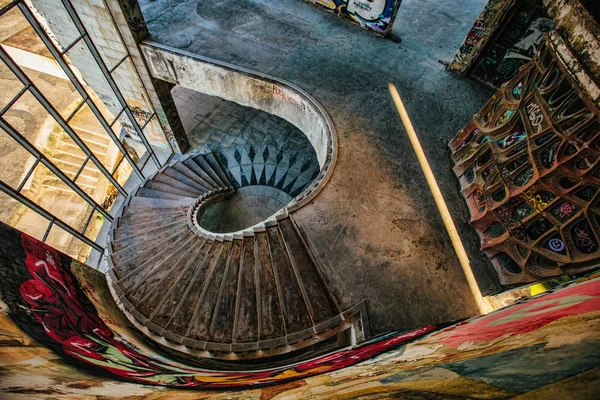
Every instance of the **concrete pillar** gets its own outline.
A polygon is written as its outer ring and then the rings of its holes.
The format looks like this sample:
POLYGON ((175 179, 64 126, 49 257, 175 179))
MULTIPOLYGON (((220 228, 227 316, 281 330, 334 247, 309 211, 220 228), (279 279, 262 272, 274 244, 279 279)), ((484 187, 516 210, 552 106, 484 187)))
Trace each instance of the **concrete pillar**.
POLYGON ((150 100, 156 112, 168 140, 174 152, 181 154, 188 150, 190 146, 170 92, 170 87, 166 82, 151 78, 144 59, 138 47, 139 43, 148 37, 149 33, 143 16, 137 0, 108 0, 107 4, 126 45, 127 49, 136 68, 150 100))

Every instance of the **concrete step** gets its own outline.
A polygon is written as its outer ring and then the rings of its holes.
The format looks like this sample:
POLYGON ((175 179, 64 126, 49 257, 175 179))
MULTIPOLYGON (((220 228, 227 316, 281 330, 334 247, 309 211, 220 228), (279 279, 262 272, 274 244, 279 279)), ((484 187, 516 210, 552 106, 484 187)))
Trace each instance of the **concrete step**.
POLYGON ((144 188, 163 192, 168 193, 180 195, 186 197, 194 198, 198 198, 203 194, 199 191, 191 188, 189 188, 195 191, 180 189, 182 188, 175 187, 157 180, 154 180, 147 182, 144 188))
POLYGON ((93 130, 74 123, 71 120, 70 126, 82 137, 88 138, 100 144, 104 144, 109 145, 112 140, 104 130, 100 131, 93 130))
POLYGON ((205 341, 209 340, 209 331, 216 306, 223 278, 227 271, 228 262, 231 256, 232 242, 223 242, 221 253, 211 272, 205 281, 202 289, 202 293, 200 297, 194 314, 187 329, 186 336, 194 340, 205 341))
MULTIPOLYGON (((169 321, 173 318, 177 318, 180 309, 185 306, 183 301, 187 296, 192 284, 198 279, 203 279, 207 271, 214 256, 216 242, 207 242, 198 252, 192 261, 188 263, 160 301, 151 307, 145 305, 143 309, 149 311, 152 307, 152 312, 144 313, 150 318, 152 322, 160 326, 170 329, 178 325, 169 326, 169 321)), ((180 323, 184 325, 183 330, 187 329, 187 324, 180 323)), ((182 321, 178 321, 174 323, 177 324, 182 321)))
POLYGON ((196 174, 198 178, 202 179, 203 183, 203 186, 208 187, 214 189, 218 188, 219 186, 210 175, 210 174, 200 167, 200 166, 194 159, 190 157, 183 161, 182 163, 196 174))
POLYGON ((198 176, 195 171, 186 166, 185 164, 181 162, 173 165, 173 169, 184 175, 195 182, 203 188, 202 191, 204 192, 209 191, 213 189, 212 185, 208 184, 201 176, 198 176))
POLYGON ((171 308, 171 314, 172 316, 166 325, 159 324, 175 334, 182 336, 186 336, 188 327, 193 318, 200 299, 203 292, 204 284, 213 272, 220 258, 225 243, 221 242, 214 242, 208 255, 203 261, 203 263, 196 272, 192 280, 188 282, 185 292, 177 298, 178 304, 175 309, 171 308))
POLYGON ((215 183, 219 187, 227 189, 228 185, 222 181, 219 174, 213 168, 204 155, 200 155, 193 158, 194 160, 199 166, 202 170, 206 172, 215 183))
MULTIPOLYGON (((150 223, 166 219, 186 218, 186 213, 180 209, 163 209, 166 210, 171 210, 171 211, 148 213, 139 213, 135 211, 129 211, 128 212, 129 208, 127 208, 119 219, 119 226, 130 225, 128 226, 133 226, 150 223)), ((163 210, 162 208, 157 210, 163 210)))
MULTIPOLYGON (((107 146, 82 138, 82 140, 92 153, 102 160, 105 156, 107 152, 107 146)), ((74 143, 64 143, 64 151, 68 152, 75 151, 81 151, 78 145, 74 143), (78 149, 76 150, 70 150, 72 149, 78 149)))
MULTIPOLYGON (((112 257, 115 274, 120 280, 134 269, 150 260, 155 259, 161 256, 161 252, 170 244, 183 239, 189 234, 185 231, 179 232, 172 232, 160 238, 152 239, 134 246, 128 246, 120 249, 115 252, 112 257)), ((113 242, 113 251, 116 245, 113 242)))
POLYGON ((248 342, 252 343, 258 341, 258 317, 256 299, 256 282, 254 237, 247 237, 243 242, 238 281, 234 327, 233 338, 233 343, 248 342))
MULTIPOLYGON (((259 329, 259 337, 261 341, 285 336, 286 332, 281 303, 279 290, 274 270, 275 266, 272 259, 266 232, 255 233, 255 251, 258 257, 256 261, 257 273, 257 289, 259 329)), ((301 306, 296 312, 303 312, 301 306)), ((294 276, 289 276, 288 279, 294 280, 294 276)))
POLYGON ((221 163, 213 153, 208 153, 204 155, 204 158, 218 176, 221 182, 227 187, 233 187, 229 178, 228 173, 225 172, 226 170, 221 163))
POLYGON ((177 240, 169 243, 160 249, 152 256, 145 261, 136 263, 137 265, 133 266, 125 273, 121 270, 122 276, 119 280, 119 285, 122 291, 127 294, 136 287, 143 279, 155 272, 157 268, 172 260, 181 249, 190 241, 191 237, 187 235, 184 235, 177 240))
POLYGON ((306 301, 312 319, 315 324, 325 321, 333 317, 340 312, 333 296, 328 289, 322 277, 315 264, 308 253, 307 246, 302 240, 294 225, 289 217, 279 221, 278 228, 284 242, 290 260, 306 301))
POLYGON ((111 142, 110 136, 109 138, 107 134, 105 135, 99 134, 99 133, 89 129, 83 127, 75 126, 71 125, 71 126, 81 139, 86 142, 86 144, 92 143, 95 145, 102 147, 106 149, 111 142))
POLYGON ((134 239, 152 234, 158 230, 169 229, 174 225, 186 222, 186 216, 182 216, 184 217, 161 219, 163 220, 154 221, 136 225, 128 224, 123 225, 116 230, 114 234, 114 240, 118 241, 130 239, 134 239))
POLYGON ((149 318, 154 312, 168 294, 170 290, 180 277, 184 276, 187 270, 194 268, 197 265, 200 255, 206 253, 207 249, 211 245, 205 240, 197 238, 181 254, 178 260, 173 263, 171 268, 166 268, 160 271, 153 277, 151 282, 146 282, 147 288, 142 287, 139 292, 135 291, 131 292, 131 297, 137 306, 138 311, 149 318), (146 295, 143 294, 142 290, 146 290, 146 295))
POLYGON ((156 208, 165 208, 182 207, 186 207, 193 203, 197 199, 185 198, 181 198, 176 200, 172 199, 146 198, 148 197, 133 197, 130 202, 130 206, 138 206, 156 208))
POLYGON ((195 181, 189 178, 177 170, 171 167, 164 170, 161 174, 165 175, 194 188, 199 191, 203 193, 207 191, 207 188, 201 185, 195 181))
POLYGON ((287 332, 299 332, 313 325, 312 323, 308 309, 292 265, 289 258, 281 235, 277 226, 273 226, 266 229, 269 246, 278 283, 281 291, 283 314, 287 332))
POLYGON ((158 199, 184 200, 189 200, 193 201, 197 198, 190 195, 181 195, 175 194, 153 189, 145 188, 140 188, 137 193, 137 197, 142 197, 158 199))
POLYGON ((185 184, 185 183, 164 174, 158 174, 154 179, 155 182, 161 182, 177 188, 195 193, 198 195, 202 195, 202 194, 212 190, 209 186, 201 190, 196 188, 196 187, 185 184))
POLYGON ((227 266, 227 271, 223 278, 221 286, 211 322, 209 337, 209 341, 219 343, 232 343, 236 309, 238 282, 239 275, 242 258, 243 241, 235 239, 227 266))
MULTIPOLYGON (((181 262, 185 263, 186 259, 185 257, 193 249, 203 242, 196 236, 189 236, 186 240, 179 242, 179 246, 173 247, 173 251, 151 267, 146 269, 143 276, 138 276, 134 277, 132 287, 126 292, 128 300, 134 304, 142 304, 141 300, 151 293, 154 289, 157 283, 170 273, 176 274, 180 273, 179 269, 182 267, 181 262)), ((125 288, 125 282, 123 282, 122 287, 125 288)))
POLYGON ((129 246, 136 246, 146 242, 156 240, 169 235, 178 230, 188 230, 187 225, 185 221, 176 221, 169 225, 155 229, 150 229, 144 233, 121 238, 113 241, 113 250, 117 252, 129 246))
POLYGON ((181 231, 176 231, 160 240, 153 240, 138 244, 137 246, 130 246, 117 253, 113 254, 112 259, 115 266, 119 268, 122 266, 133 264, 142 260, 144 260, 150 257, 160 248, 172 241, 177 240, 181 237, 189 233, 181 229, 181 231))

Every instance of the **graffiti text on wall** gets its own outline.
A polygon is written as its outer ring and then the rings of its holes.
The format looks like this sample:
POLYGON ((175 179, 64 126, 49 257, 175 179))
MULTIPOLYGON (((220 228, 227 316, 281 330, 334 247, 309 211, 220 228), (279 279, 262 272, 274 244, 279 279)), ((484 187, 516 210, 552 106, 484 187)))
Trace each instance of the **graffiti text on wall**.
POLYGON ((321 7, 355 23, 368 30, 372 30, 381 35, 386 35, 390 31, 396 14, 400 6, 401 0, 304 0, 321 7))

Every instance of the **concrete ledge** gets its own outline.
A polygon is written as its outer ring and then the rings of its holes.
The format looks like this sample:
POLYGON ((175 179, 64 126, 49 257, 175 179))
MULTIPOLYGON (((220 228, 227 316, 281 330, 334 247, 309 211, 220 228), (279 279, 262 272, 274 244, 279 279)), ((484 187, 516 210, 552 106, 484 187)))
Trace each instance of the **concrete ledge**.
POLYGON ((188 52, 151 41, 143 41, 140 46, 152 76, 158 79, 177 84, 192 90, 215 96, 246 106, 255 108, 283 118, 294 125, 305 134, 315 149, 321 172, 315 181, 298 196, 293 209, 297 209, 310 201, 320 192, 331 176, 337 160, 337 134, 331 118, 317 100, 304 90, 290 82, 262 73, 188 52))

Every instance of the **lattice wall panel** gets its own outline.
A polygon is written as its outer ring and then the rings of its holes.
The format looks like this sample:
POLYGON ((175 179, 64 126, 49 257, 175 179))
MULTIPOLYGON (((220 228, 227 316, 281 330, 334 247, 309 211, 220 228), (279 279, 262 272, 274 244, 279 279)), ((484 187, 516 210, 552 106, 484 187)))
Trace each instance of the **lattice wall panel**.
POLYGON ((471 222, 480 235, 482 249, 490 258, 503 284, 509 285, 528 282, 579 270, 595 265, 600 261, 599 243, 600 233, 600 132, 599 111, 586 101, 573 82, 550 44, 546 43, 530 63, 523 67, 520 73, 500 89, 473 119, 449 144, 455 165, 454 170, 459 179, 462 193, 466 200, 471 214, 471 222))

